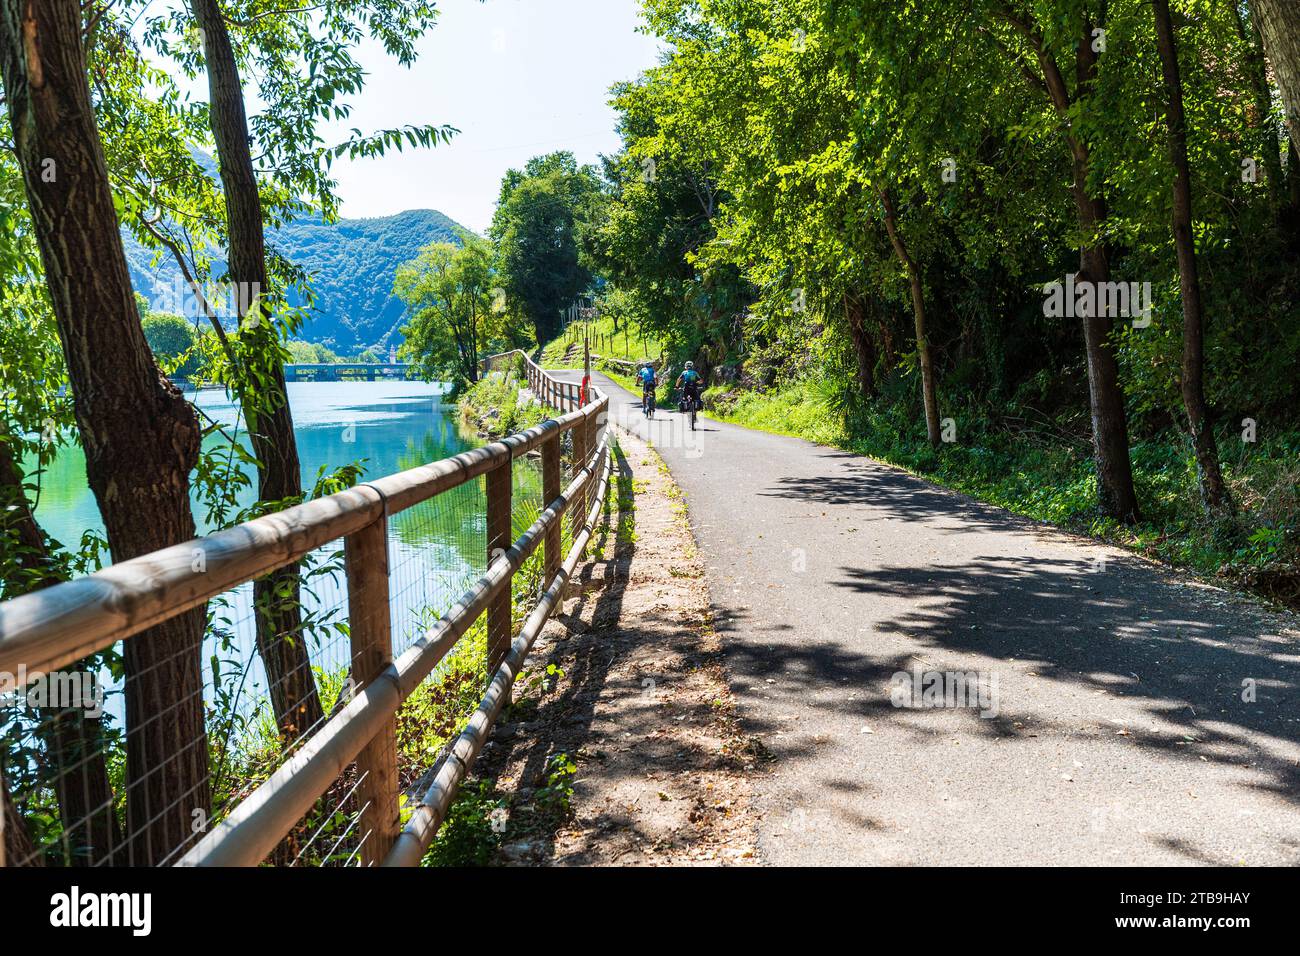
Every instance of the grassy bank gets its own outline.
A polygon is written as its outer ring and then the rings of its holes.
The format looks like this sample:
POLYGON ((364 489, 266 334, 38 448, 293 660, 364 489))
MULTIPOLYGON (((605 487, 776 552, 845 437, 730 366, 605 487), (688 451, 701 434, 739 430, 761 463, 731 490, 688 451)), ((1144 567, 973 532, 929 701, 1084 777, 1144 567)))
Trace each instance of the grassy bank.
POLYGON ((467 388, 458 399, 459 414, 463 423, 477 432, 481 437, 496 439, 539 423, 547 417, 546 409, 534 402, 521 402, 520 395, 525 385, 520 370, 512 369, 503 375, 490 375, 467 388))
POLYGON ((850 450, 903 468, 922 477, 1025 516, 1124 546, 1153 559, 1242 586, 1293 607, 1300 606, 1300 432, 1294 429, 1246 443, 1240 433, 1225 428, 1219 435, 1224 470, 1239 509, 1235 522, 1213 522, 1204 517, 1198 500, 1196 478, 1184 438, 1170 430, 1133 444, 1131 455, 1144 520, 1133 526, 1123 526, 1098 514, 1095 503, 1095 478, 1087 439, 1065 434, 1047 422, 992 425, 976 416, 954 412, 956 439, 936 452, 925 440, 915 412, 905 403, 876 403, 863 409, 844 409, 832 389, 813 379, 775 390, 740 392, 721 397, 713 413, 722 420, 850 450))
MULTIPOLYGON (((600 316, 586 325, 584 330, 590 335, 592 352, 601 357, 633 362, 658 359, 663 351, 663 345, 652 335, 644 335, 624 321, 616 328, 612 316, 600 316)), ((539 365, 549 368, 580 368, 582 363, 583 324, 576 324, 544 347, 539 365)))
MULTIPOLYGON (((590 323, 593 358, 592 368, 635 394, 639 394, 641 388, 634 377, 621 362, 658 361, 661 355, 666 355, 668 361, 680 367, 681 361, 657 339, 652 337, 643 338, 634 330, 629 334, 625 322, 616 332, 612 318, 602 317, 590 323), (606 355, 601 352, 601 347, 607 347, 608 357, 617 361, 606 361, 606 355), (624 353, 625 348, 630 350, 630 357, 624 353)), ((581 326, 575 326, 570 333, 548 343, 542 351, 539 365, 549 369, 582 369, 583 361, 581 326)), ((670 388, 661 387, 659 393, 660 407, 670 407, 672 397, 670 388)))

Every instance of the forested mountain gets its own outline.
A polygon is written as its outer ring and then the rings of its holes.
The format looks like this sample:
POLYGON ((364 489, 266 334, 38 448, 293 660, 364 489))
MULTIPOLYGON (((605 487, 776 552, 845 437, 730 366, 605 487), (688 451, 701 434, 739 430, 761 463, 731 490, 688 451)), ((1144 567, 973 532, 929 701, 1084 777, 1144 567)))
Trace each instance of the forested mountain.
MULTIPOLYGON (((432 242, 455 242, 460 225, 436 210, 408 210, 392 216, 369 219, 341 219, 330 225, 317 216, 300 219, 267 235, 279 252, 313 275, 317 300, 314 318, 303 328, 300 338, 325 345, 342 355, 358 352, 368 347, 394 345, 402 320, 403 304, 391 294, 397 265, 416 258, 421 248, 432 242)), ((151 267, 152 253, 124 232, 128 264, 134 286, 165 312, 167 292, 176 288, 181 274, 168 258, 151 267)))

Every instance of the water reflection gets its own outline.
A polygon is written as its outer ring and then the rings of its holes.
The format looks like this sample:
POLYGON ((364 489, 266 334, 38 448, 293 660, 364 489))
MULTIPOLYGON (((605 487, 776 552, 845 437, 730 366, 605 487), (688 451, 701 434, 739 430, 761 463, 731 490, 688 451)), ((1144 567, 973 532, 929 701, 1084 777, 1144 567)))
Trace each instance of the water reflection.
MULTIPOLYGON (((476 437, 460 428, 455 407, 441 403, 442 387, 428 382, 382 382, 290 383, 288 392, 294 415, 304 487, 311 489, 322 466, 328 470, 356 461, 364 467, 363 481, 449 457, 481 444, 476 437)), ((486 569, 484 482, 481 478, 391 517, 388 527, 394 645, 398 654, 419 636, 421 627, 448 607, 486 569)), ((265 678, 255 652, 250 584, 224 595, 210 607, 211 626, 203 651, 209 700, 227 713, 232 707, 251 715, 265 692, 265 678)), ((346 583, 341 572, 341 540, 311 556, 304 588, 304 611, 313 626, 307 640, 313 665, 324 674, 341 674, 348 666, 346 583)), ((85 531, 103 529, 86 477, 81 449, 68 448, 39 477, 38 519, 55 539, 74 547, 85 531)), ((240 425, 237 409, 220 391, 204 391, 194 396, 197 407, 229 430, 240 425)), ((535 504, 540 500, 540 476, 532 466, 521 462, 515 466, 515 500, 535 504)), ((120 694, 111 695, 108 702, 109 713, 121 720, 120 694)), ((241 508, 254 502, 251 488, 239 497, 241 508)), ((196 504, 202 534, 211 531, 196 504)), ((227 441, 216 433, 207 440, 215 447, 227 441)))

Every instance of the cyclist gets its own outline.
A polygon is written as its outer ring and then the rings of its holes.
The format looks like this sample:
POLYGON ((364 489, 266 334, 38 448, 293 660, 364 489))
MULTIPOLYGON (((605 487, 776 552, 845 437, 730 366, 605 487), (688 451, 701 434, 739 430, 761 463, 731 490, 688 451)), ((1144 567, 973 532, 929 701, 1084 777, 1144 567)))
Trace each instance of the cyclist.
POLYGON ((657 377, 654 369, 650 364, 646 363, 639 368, 637 376, 643 392, 642 401, 644 410, 648 411, 653 408, 656 400, 655 395, 658 384, 657 377))
POLYGON ((685 402, 693 402, 696 409, 701 408, 700 395, 700 389, 702 382, 702 376, 695 370, 693 361, 687 361, 682 372, 677 379, 676 386, 683 390, 683 397, 685 402))

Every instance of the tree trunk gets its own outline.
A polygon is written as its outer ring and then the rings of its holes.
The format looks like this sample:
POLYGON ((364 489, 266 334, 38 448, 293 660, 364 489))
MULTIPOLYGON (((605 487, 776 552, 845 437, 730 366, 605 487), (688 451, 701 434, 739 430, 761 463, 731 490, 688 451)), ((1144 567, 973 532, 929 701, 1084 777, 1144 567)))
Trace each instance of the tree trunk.
POLYGON ((876 360, 876 351, 866 327, 863 301, 861 297, 846 292, 843 300, 846 320, 856 359, 856 372, 860 392, 865 400, 874 397, 876 390, 874 375, 874 368, 876 360))
MULTIPOLYGON (((259 498, 263 503, 298 502, 302 497, 300 465, 277 334, 271 321, 262 205, 251 153, 249 130, 238 66, 218 0, 193 0, 192 8, 203 37, 210 96, 210 123, 217 149, 227 215, 229 243, 228 277, 235 287, 240 316, 243 368, 242 404, 259 470, 259 498)), ((257 581, 254 586, 258 648, 266 670, 272 704, 282 735, 291 742, 320 725, 323 711, 311 666, 302 620, 300 566, 294 563, 257 581)))
POLYGON ((1272 66, 1280 93, 1290 136, 1293 142, 1300 141, 1300 4, 1293 0, 1252 0, 1266 54, 1272 66))
MULTIPOLYGON (((1105 514, 1127 523, 1137 520, 1138 512, 1129 455, 1125 403, 1119 380, 1118 363, 1110 338, 1114 327, 1111 317, 1097 314, 1083 316, 1084 334, 1088 373, 1093 444, 1100 507, 1105 514)), ((1104 201, 1088 197, 1086 190, 1087 166, 1077 166, 1073 186, 1081 231, 1086 235, 1094 235, 1107 214, 1104 201)), ((1109 281, 1109 257, 1105 244, 1099 243, 1081 248, 1079 281, 1095 284, 1109 281)))
POLYGON ((936 448, 941 446, 941 438, 933 364, 927 336, 925 307, 922 281, 918 267, 910 255, 898 230, 896 210, 889 191, 881 188, 880 194, 884 207, 887 232, 897 256, 909 275, 919 361, 922 377, 923 398, 928 440, 936 448))
POLYGON ((894 344, 894 336, 893 321, 888 309, 882 309, 878 317, 880 326, 882 352, 884 369, 887 377, 896 368, 897 362, 897 356, 894 344))
MULTIPOLYGON (((1093 315, 1083 316, 1090 391, 1090 406, 1100 508, 1106 514, 1128 524, 1138 519, 1138 509, 1132 475, 1124 397, 1119 381, 1118 362, 1110 338, 1114 328, 1112 317, 1100 315, 1095 307, 1093 315)), ((1089 149, 1082 140, 1072 135, 1073 169, 1072 189, 1085 245, 1081 248, 1081 279, 1094 284, 1109 282, 1109 250, 1100 236, 1101 227, 1109 214, 1105 200, 1088 193, 1089 149)), ((1083 91, 1095 82, 1097 55, 1092 48, 1091 23, 1086 20, 1076 55, 1076 91, 1083 91)))
MULTIPOLYGON (((1126 523, 1136 521, 1139 516, 1129 454, 1125 403, 1119 380, 1117 357, 1109 340, 1113 329, 1112 318, 1094 313, 1082 317, 1087 361, 1094 460, 1098 484, 1099 506, 1103 513, 1126 523)), ((1042 85, 1066 128, 1066 141, 1072 156, 1072 191, 1081 235, 1079 282, 1095 284, 1109 281, 1109 259, 1107 246, 1099 231, 1108 214, 1105 200, 1088 194, 1089 147, 1071 128, 1071 113, 1079 98, 1085 95, 1096 79, 1097 52, 1093 50, 1092 23, 1085 18, 1076 50, 1076 100, 1073 104, 1061 71, 1035 28, 1005 11, 1001 14, 1029 39, 1043 72, 1042 85)))
POLYGON ((1285 182, 1281 161, 1281 146, 1277 130, 1271 119, 1271 87, 1268 80, 1258 18, 1252 11, 1249 26, 1243 17, 1240 5, 1234 1, 1231 5, 1238 36, 1246 48, 1244 67, 1248 77, 1256 120, 1261 129, 1264 148, 1263 163, 1268 180, 1270 197, 1275 203, 1281 203, 1285 182))
MULTIPOLYGON (((78 0, 0 0, 0 47, 8 110, 57 326, 66 358, 90 485, 103 518, 113 560, 119 562, 192 539, 195 531, 188 493, 188 474, 197 462, 201 432, 193 409, 157 369, 143 334, 132 291, 102 149, 90 99, 78 0)), ((127 748, 127 848, 114 861, 154 865, 191 842, 193 811, 209 812, 210 801, 200 653, 206 613, 202 605, 124 641, 127 748)))
POLYGON ((1212 424, 1204 398, 1203 311, 1192 225, 1192 198, 1186 139, 1186 125, 1175 36, 1167 0, 1152 0, 1158 47, 1168 103, 1167 112, 1170 158, 1174 169, 1172 225, 1179 270, 1183 320, 1182 395, 1188 421, 1190 437, 1196 461, 1201 499, 1207 512, 1215 516, 1232 512, 1232 502, 1222 476, 1212 424))
MULTIPOLYGON (((106 736, 101 718, 89 716, 84 707, 49 707, 39 710, 39 734, 44 744, 48 762, 41 768, 56 790, 65 842, 69 849, 68 864, 78 866, 94 865, 110 859, 114 849, 123 843, 115 814, 105 758, 106 736)), ((7 599, 57 584, 66 576, 48 552, 45 536, 33 514, 24 489, 23 476, 0 425, 0 536, 16 545, 15 562, 22 577, 3 582, 3 597, 7 599)))
POLYGON ((14 804, 8 791, 4 768, 0 765, 0 831, 3 831, 3 837, 0 841, 0 867, 35 866, 43 866, 45 861, 32 842, 25 821, 14 804))

